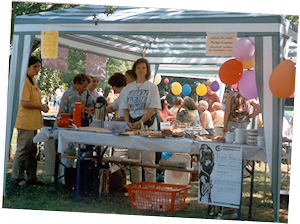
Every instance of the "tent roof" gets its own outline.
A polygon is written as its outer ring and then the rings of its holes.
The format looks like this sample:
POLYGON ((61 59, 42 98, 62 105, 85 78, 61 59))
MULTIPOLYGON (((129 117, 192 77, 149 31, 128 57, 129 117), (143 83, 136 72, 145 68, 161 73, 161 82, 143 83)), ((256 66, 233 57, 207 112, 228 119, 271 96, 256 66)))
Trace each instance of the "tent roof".
POLYGON ((237 33, 238 37, 253 36, 272 36, 280 34, 286 36, 294 41, 297 41, 297 27, 279 15, 201 11, 146 8, 118 7, 115 13, 109 16, 105 15, 106 6, 94 6, 89 5, 72 8, 19 16, 15 18, 15 33, 27 33, 35 34, 36 39, 41 39, 41 31, 48 30, 59 30, 59 45, 71 48, 115 58, 134 61, 140 57, 144 57, 148 59, 150 63, 163 64, 177 64, 220 65, 230 58, 222 57, 206 56, 206 37, 207 33, 237 33))
POLYGON ((16 20, 17 23, 36 23, 38 19, 42 23, 89 23, 94 22, 93 15, 95 14, 99 20, 103 20, 103 22, 110 23, 114 22, 131 23, 173 23, 178 21, 182 23, 245 23, 243 22, 252 23, 280 23, 282 19, 279 15, 245 13, 220 12, 185 10, 167 9, 147 8, 115 7, 118 9, 113 16, 106 16, 105 14, 106 6, 89 6, 80 6, 72 8, 38 13, 19 16, 16 20))

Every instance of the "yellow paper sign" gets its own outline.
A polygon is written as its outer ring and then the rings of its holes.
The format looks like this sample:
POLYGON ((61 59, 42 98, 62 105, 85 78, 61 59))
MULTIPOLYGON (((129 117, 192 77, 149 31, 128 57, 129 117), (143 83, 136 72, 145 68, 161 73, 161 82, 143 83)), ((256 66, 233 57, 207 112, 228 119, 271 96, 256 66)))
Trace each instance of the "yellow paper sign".
POLYGON ((42 31, 42 58, 57 58, 58 52, 58 38, 59 34, 58 31, 42 31))

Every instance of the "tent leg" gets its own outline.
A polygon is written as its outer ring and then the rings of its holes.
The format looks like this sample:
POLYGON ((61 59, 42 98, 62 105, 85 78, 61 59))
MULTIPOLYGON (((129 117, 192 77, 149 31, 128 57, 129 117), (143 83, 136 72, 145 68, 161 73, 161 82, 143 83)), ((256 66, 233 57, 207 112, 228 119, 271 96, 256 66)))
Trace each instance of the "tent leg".
POLYGON ((80 155, 81 157, 80 153, 81 155, 81 147, 79 143, 78 146, 78 151, 77 166, 77 171, 76 186, 76 202, 79 202, 79 191, 80 175, 80 164, 81 160, 80 155))
POLYGON ((251 166, 251 172, 250 170, 251 177, 250 192, 249 210, 248 215, 248 220, 251 220, 252 218, 252 211, 253 197, 253 193, 254 177, 255 161, 252 161, 251 166))
POLYGON ((241 192, 240 199, 240 203, 237 213, 237 220, 241 220, 241 211, 242 201, 243 185, 243 176, 244 162, 246 161, 242 160, 242 165, 241 180, 241 184, 242 182, 241 187, 241 192))

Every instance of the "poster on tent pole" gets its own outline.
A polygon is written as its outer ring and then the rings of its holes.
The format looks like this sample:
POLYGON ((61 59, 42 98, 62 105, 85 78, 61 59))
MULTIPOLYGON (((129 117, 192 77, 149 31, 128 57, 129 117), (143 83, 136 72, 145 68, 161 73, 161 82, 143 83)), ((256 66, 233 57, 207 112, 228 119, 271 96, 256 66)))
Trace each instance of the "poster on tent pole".
POLYGON ((233 56, 232 50, 234 45, 237 40, 237 33, 209 33, 207 34, 206 45, 206 56, 233 56))
POLYGON ((201 144, 199 155, 199 172, 198 195, 198 203, 227 207, 235 208, 239 208, 241 200, 242 174, 242 148, 234 145, 215 145, 201 144))

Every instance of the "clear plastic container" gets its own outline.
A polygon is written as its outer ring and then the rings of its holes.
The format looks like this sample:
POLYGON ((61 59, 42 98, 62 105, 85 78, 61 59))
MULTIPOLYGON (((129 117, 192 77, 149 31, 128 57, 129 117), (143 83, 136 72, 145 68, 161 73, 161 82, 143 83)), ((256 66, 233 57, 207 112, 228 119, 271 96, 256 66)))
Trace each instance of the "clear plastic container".
POLYGON ((126 129, 129 129, 129 127, 128 127, 126 122, 124 121, 104 121, 104 128, 109 130, 113 132, 119 132, 117 133, 125 132, 126 129))

